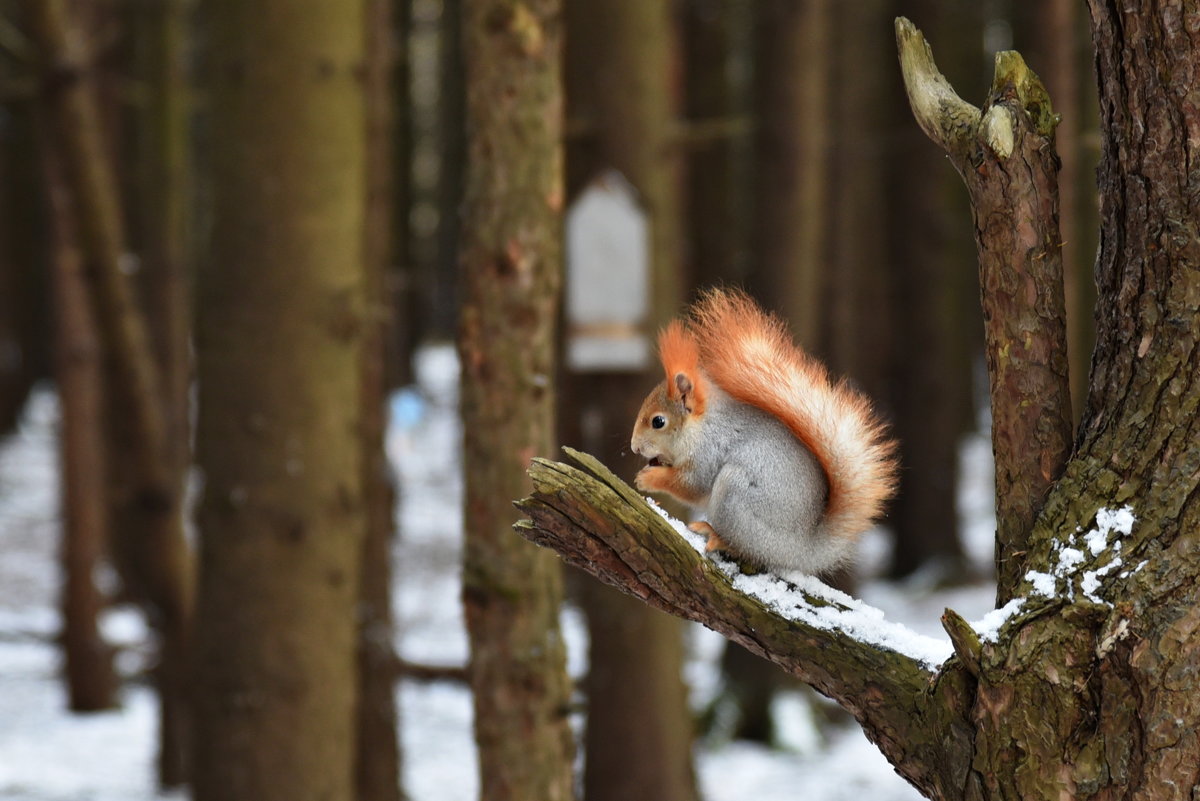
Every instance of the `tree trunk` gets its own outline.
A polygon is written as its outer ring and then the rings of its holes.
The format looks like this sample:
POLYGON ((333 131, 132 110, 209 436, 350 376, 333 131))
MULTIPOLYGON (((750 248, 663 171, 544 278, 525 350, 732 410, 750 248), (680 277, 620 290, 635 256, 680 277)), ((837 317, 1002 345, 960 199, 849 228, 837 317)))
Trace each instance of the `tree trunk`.
POLYGON ((685 111, 689 127, 711 125, 721 133, 693 142, 688 151, 686 171, 686 207, 687 247, 685 255, 697 286, 710 286, 725 282, 744 283, 748 275, 751 260, 749 231, 751 223, 749 172, 752 139, 745 123, 752 111, 750 79, 741 77, 747 70, 737 68, 738 61, 747 57, 752 15, 749 3, 729 3, 722 0, 699 0, 682 4, 685 77, 685 111))
POLYGON ((583 798, 587 801, 625 799, 696 799, 697 791, 690 753, 695 735, 680 671, 685 653, 680 621, 586 577, 581 588, 582 602, 588 616, 589 668, 584 687, 588 700, 587 738, 583 798))
POLYGON ((46 344, 50 338, 46 327, 48 286, 42 278, 48 271, 43 269, 41 247, 47 228, 40 203, 31 202, 43 177, 40 172, 39 143, 35 137, 33 102, 6 104, 5 109, 9 114, 0 138, 0 436, 15 428, 33 385, 48 372, 46 344))
POLYGON ((798 342, 806 348, 818 350, 824 317, 829 229, 830 170, 828 165, 831 142, 830 93, 833 8, 828 0, 770 0, 756 4, 755 43, 755 100, 757 127, 755 142, 755 267, 761 297, 789 323, 798 342))
POLYGON ((1075 421, 1079 418, 1087 391, 1091 352, 1094 341, 1094 288, 1095 240, 1086 232, 1097 225, 1095 201, 1094 158, 1090 158, 1083 141, 1084 124, 1094 116, 1094 110, 1085 118, 1084 109, 1095 102, 1094 94, 1086 89, 1083 75, 1087 67, 1081 56, 1086 35, 1081 5, 1073 0, 1050 0, 1040 3, 1014 5, 1016 42, 1043 80, 1061 118, 1056 129, 1056 148, 1061 164, 1059 172, 1060 221, 1071 394, 1075 421))
POLYGON ((212 48, 209 63, 213 217, 208 256, 199 276, 197 461, 207 480, 199 520, 203 569, 198 602, 194 788, 197 801, 354 799, 359 581, 364 531, 362 409, 365 163, 364 57, 365 3, 356 0, 303 5, 286 0, 214 0, 208 8, 212 48))
POLYGON ((564 201, 562 168, 561 5, 555 0, 484 0, 466 5, 463 30, 467 93, 467 174, 461 261, 463 298, 459 330, 465 481, 463 598, 471 651, 469 674, 473 691, 482 798, 563 801, 572 797, 572 737, 566 717, 570 691, 558 621, 562 569, 552 557, 521 542, 509 529, 514 517, 509 500, 529 486, 521 473, 535 455, 551 450, 554 428, 552 381, 561 268, 560 217, 564 201))
POLYGON ((113 663, 113 651, 99 631, 98 620, 107 600, 94 582, 108 546, 104 460, 101 348, 89 302, 83 255, 79 246, 74 213, 59 154, 49 147, 43 155, 46 179, 45 184, 52 218, 50 256, 55 307, 56 380, 60 402, 60 458, 63 537, 61 547, 63 570, 62 608, 65 673, 70 708, 74 711, 95 711, 115 707, 118 683, 113 663))
POLYGON ((361 596, 358 612, 358 678, 356 794, 358 801, 400 801, 400 757, 397 727, 394 632, 391 596, 395 495, 385 449, 387 422, 387 345, 396 326, 387 280, 395 250, 392 235, 395 204, 394 116, 392 109, 396 30, 393 23, 393 0, 367 0, 365 15, 366 100, 364 265, 366 309, 362 372, 362 426, 363 494, 365 529, 361 561, 361 596))
POLYGON ((825 265, 829 276, 822 336, 816 352, 825 355, 833 372, 849 376, 886 409, 891 407, 890 368, 892 357, 890 275, 886 226, 880 226, 870 235, 864 235, 863 221, 886 219, 887 129, 886 124, 886 21, 891 17, 885 0, 862 0, 856 3, 836 3, 831 12, 832 46, 828 57, 834 68, 830 80, 837 90, 828 101, 832 132, 828 157, 830 174, 823 202, 828 204, 829 226, 825 265))
MULTIPOLYGON (((190 397, 192 374, 191 353, 190 258, 189 224, 191 220, 190 143, 190 101, 185 76, 187 29, 186 13, 182 0, 157 0, 141 8, 137 26, 140 73, 146 89, 138 110, 140 182, 138 186, 142 284, 162 393, 159 400, 166 427, 165 469, 173 486, 183 488, 191 461, 190 397)), ((158 668, 161 692, 158 767, 160 784, 168 788, 182 785, 187 781, 190 720, 187 680, 175 659, 162 659, 158 668)), ((143 524, 135 513, 128 521, 135 531, 143 524)))
POLYGON ((1069 455, 1072 429, 1069 392, 1056 174, 1059 163, 1052 147, 1056 120, 1043 84, 1014 50, 996 54, 995 75, 984 112, 960 99, 936 70, 927 44, 909 23, 897 24, 902 68, 917 123, 946 151, 970 192, 979 258, 991 399, 993 448, 996 466, 998 601, 1008 601, 1025 572, 1026 540, 1049 489, 1069 455))

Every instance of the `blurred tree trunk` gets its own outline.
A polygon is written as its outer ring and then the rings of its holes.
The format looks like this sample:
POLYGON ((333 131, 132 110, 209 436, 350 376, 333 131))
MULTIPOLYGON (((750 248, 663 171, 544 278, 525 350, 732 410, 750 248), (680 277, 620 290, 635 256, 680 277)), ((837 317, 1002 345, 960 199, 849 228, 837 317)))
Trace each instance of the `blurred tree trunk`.
POLYGON ((38 195, 42 180, 32 117, 33 102, 14 101, 5 105, 6 118, 0 134, 0 437, 16 425, 33 384, 47 373, 46 343, 49 339, 46 326, 47 290, 39 247, 46 227, 41 217, 43 205, 38 195))
POLYGON ((413 251, 411 217, 414 197, 412 175, 413 165, 414 113, 410 69, 412 26, 412 0, 391 0, 389 96, 387 102, 392 118, 390 124, 391 191, 393 199, 390 208, 390 256, 383 276, 393 323, 385 345, 386 386, 390 389, 414 383, 414 352, 423 334, 421 294, 423 286, 418 279, 413 251))
POLYGON ((889 370, 892 354, 890 330, 893 315, 886 225, 865 236, 864 221, 886 221, 887 123, 887 77, 894 68, 889 54, 891 11, 885 0, 864 0, 854 3, 837 3, 832 10, 831 83, 838 91, 831 93, 829 111, 833 133, 828 154, 830 172, 826 198, 829 208, 827 267, 830 282, 820 352, 826 355, 833 372, 848 375, 882 406, 890 411, 889 370))
POLYGON ((272 799, 346 801, 355 797, 358 612, 364 529, 362 403, 365 325, 363 252, 366 184, 364 83, 365 3, 361 0, 299 4, 291 0, 213 0, 207 8, 211 34, 209 77, 213 217, 207 259, 198 276, 197 368, 200 388, 196 459, 207 480, 199 515, 202 561, 197 614, 194 793, 197 801, 268 801, 272 799))
POLYGON ((754 160, 754 230, 756 285, 764 302, 787 320, 800 344, 817 352, 821 347, 820 334, 826 314, 825 291, 830 278, 828 254, 831 221, 830 158, 835 121, 832 116, 833 4, 828 0, 767 0, 754 4, 757 12, 754 30, 754 100, 757 125, 754 160))
POLYGON ((60 404, 60 453, 62 529, 61 556, 63 567, 62 608, 65 673, 70 710, 83 712, 107 709, 116 705, 117 678, 113 663, 113 650, 99 632, 98 619, 107 601, 94 582, 108 546, 104 459, 102 357, 95 319, 90 307, 83 255, 79 246, 75 212, 63 172, 60 154, 53 148, 46 148, 42 159, 51 219, 49 257, 52 275, 55 315, 56 380, 60 404))
MULTIPOLYGON (((618 170, 635 188, 648 223, 649 242, 651 331, 677 313, 685 287, 681 182, 684 151, 676 137, 680 87, 675 84, 676 33, 672 5, 662 0, 571 0, 566 4, 568 29, 567 68, 569 116, 583 131, 568 156, 569 187, 572 194, 605 169, 618 170)), ((598 585, 580 592, 590 636, 584 796, 589 801, 637 798, 684 801, 697 797, 691 753, 693 734, 682 675, 682 627, 676 620, 598 585)), ((662 373, 660 368, 649 365, 644 373, 576 375, 570 377, 570 403, 564 413, 577 421, 588 418, 587 444, 609 463, 630 477, 639 466, 626 445, 641 399, 662 373)))
POLYGON ((744 283, 749 270, 749 235, 751 206, 746 198, 754 196, 747 179, 750 158, 749 41, 752 16, 751 3, 720 0, 695 0, 682 4, 685 87, 685 111, 689 128, 700 129, 688 139, 686 174, 686 209, 687 245, 683 256, 690 265, 696 286, 709 286, 723 282, 744 283))
POLYGON ((581 581, 582 602, 588 619, 589 667, 584 686, 588 701, 587 738, 583 797, 588 801, 643 798, 664 799, 697 799, 698 795, 691 754, 695 733, 681 676, 684 655, 683 628, 678 620, 585 576, 581 581))
MULTIPOLYGON (((191 553, 183 532, 182 493, 163 402, 162 382, 153 353, 146 318, 137 301, 129 275, 131 264, 118 179, 113 167, 111 143, 106 141, 88 45, 80 21, 72 18, 66 0, 28 0, 26 8, 34 38, 41 49, 43 76, 51 128, 58 140, 47 143, 61 149, 66 176, 78 215, 81 240, 90 268, 90 292, 106 353, 114 368, 108 386, 124 412, 122 420, 130 424, 132 435, 124 454, 132 479, 125 502, 135 521, 123 535, 135 538, 127 573, 160 636, 159 692, 165 708, 183 703, 181 683, 185 668, 192 607, 193 580, 191 553)), ((165 784, 182 777, 166 772, 160 777, 165 784)), ((170 744, 170 733, 163 731, 162 742, 170 744)))
POLYGON ((466 97, 463 31, 463 9, 465 0, 449 0, 443 3, 440 28, 439 74, 437 112, 439 168, 436 199, 438 211, 435 269, 428 286, 432 301, 423 313, 429 318, 423 327, 430 332, 443 336, 453 324, 462 282, 459 270, 463 230, 464 183, 466 172, 466 97))
POLYGON ((523 799, 562 801, 572 798, 573 742, 567 718, 570 692, 558 619, 561 598, 561 568, 556 558, 521 541, 511 528, 516 516, 509 500, 529 489, 524 471, 534 456, 552 452, 554 433, 554 361, 561 267, 560 217, 564 203, 562 146, 561 5, 557 0, 480 0, 464 6, 463 51, 465 55, 467 155, 462 252, 462 302, 459 333, 465 480, 463 598, 471 651, 468 673, 474 695, 476 741, 479 753, 481 797, 486 800, 523 799))
MULTIPOLYGON (((141 5, 135 24, 138 73, 145 89, 137 109, 139 180, 135 191, 140 202, 137 216, 141 264, 140 277, 162 391, 160 401, 167 429, 165 459, 173 486, 184 488, 191 461, 190 395, 192 374, 191 353, 190 256, 189 223, 191 219, 190 144, 190 102, 185 72, 187 23, 184 0, 157 0, 141 5)), ((190 722, 187 678, 177 666, 188 659, 186 654, 160 660, 158 680, 164 688, 160 710, 159 776, 162 786, 177 786, 187 782, 190 722)), ((140 523, 135 514, 127 522, 133 527, 140 523)))
POLYGON ((387 424, 387 346, 396 327, 387 279, 396 248, 392 225, 399 199, 396 193, 394 82, 397 37, 405 34, 394 26, 394 0, 366 0, 365 26, 366 164, 364 251, 366 309, 362 375, 363 492, 366 528, 362 553, 361 598, 358 611, 358 658, 359 682, 356 798, 360 801, 398 801, 400 797, 400 757, 397 729, 394 634, 391 592, 395 494, 385 448, 387 424))
MULTIPOLYGON (((965 565, 956 508, 959 436, 973 424, 971 361, 977 336, 963 333, 983 329, 978 310, 974 244, 969 229, 961 223, 969 201, 958 176, 942 154, 930 148, 921 130, 911 122, 898 70, 886 100, 894 120, 895 149, 888 158, 888 234, 892 244, 887 258, 894 295, 894 355, 892 386, 895 432, 901 444, 902 471, 899 492, 887 518, 895 537, 890 572, 897 578, 930 567, 936 580, 961 579, 965 565)), ((976 85, 985 68, 981 56, 982 16, 978 7, 941 0, 907 3, 903 11, 922 21, 930 35, 939 42, 939 64, 955 86, 976 85)))

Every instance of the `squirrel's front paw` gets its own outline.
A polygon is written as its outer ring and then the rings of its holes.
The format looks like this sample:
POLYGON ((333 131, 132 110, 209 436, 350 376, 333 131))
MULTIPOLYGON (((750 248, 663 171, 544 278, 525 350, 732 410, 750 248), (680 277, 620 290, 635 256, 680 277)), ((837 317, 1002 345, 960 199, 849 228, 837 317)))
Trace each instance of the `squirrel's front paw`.
POLYGON ((640 470, 635 477, 635 485, 638 490, 644 492, 652 492, 663 491, 670 482, 670 469, 664 466, 648 465, 640 470))

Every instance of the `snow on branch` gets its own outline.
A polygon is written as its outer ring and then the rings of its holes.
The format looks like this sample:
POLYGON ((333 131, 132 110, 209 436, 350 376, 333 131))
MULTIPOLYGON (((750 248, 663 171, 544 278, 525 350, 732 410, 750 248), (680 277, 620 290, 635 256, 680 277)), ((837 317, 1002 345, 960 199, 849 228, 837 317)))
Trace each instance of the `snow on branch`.
POLYGON ((577 466, 536 458, 529 471, 534 487, 532 495, 516 504, 529 517, 516 523, 516 530, 526 539, 557 551, 566 562, 667 613, 703 624, 768 660, 837 701, 854 715, 888 758, 904 756, 902 774, 920 788, 942 784, 948 739, 939 736, 966 714, 963 671, 954 659, 939 672, 936 666, 952 653, 949 644, 918 635, 884 619, 882 613, 807 576, 745 575, 735 564, 703 555, 702 544, 668 522, 666 517, 590 455, 565 449, 577 466))

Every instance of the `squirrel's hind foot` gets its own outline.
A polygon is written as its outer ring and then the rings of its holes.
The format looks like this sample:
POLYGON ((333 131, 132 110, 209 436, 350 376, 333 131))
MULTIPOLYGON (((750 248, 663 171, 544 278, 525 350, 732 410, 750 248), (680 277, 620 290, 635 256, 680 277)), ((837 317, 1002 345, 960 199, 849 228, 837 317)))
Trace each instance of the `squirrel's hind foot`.
POLYGON ((763 571, 757 564, 744 561, 741 555, 722 539, 709 523, 705 521, 697 521, 688 525, 689 530, 706 536, 705 553, 720 552, 736 563, 743 574, 748 575, 755 575, 763 571))
POLYGON ((728 544, 721 538, 708 522, 704 521, 697 521, 688 525, 688 529, 699 534, 705 535, 707 539, 705 546, 705 552, 710 553, 714 551, 730 551, 728 544))

